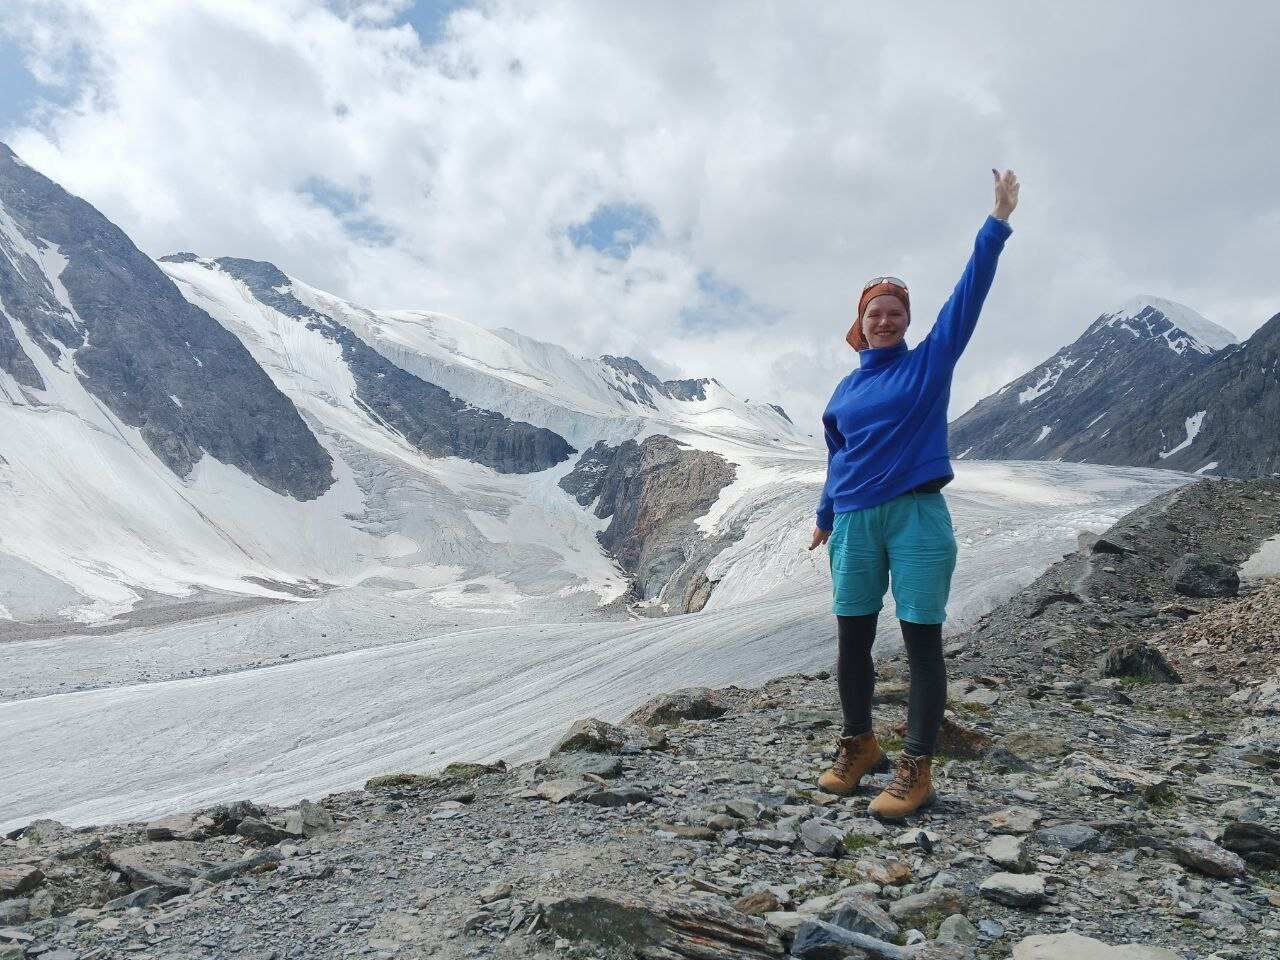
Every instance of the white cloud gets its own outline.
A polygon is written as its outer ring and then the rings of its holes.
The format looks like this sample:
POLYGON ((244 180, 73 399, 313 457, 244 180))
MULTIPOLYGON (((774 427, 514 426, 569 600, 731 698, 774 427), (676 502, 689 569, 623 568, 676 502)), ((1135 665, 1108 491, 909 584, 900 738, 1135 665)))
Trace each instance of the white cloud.
POLYGON ((268 259, 309 282, 374 306, 421 306, 558 341, 586 353, 636 353, 684 376, 714 375, 742 395, 781 402, 799 421, 814 420, 837 378, 857 363, 842 339, 864 277, 889 271, 909 278, 917 311, 910 338, 923 335, 958 274, 990 200, 990 166, 1015 166, 1024 182, 1023 201, 987 311, 958 371, 951 412, 956 415, 1008 375, 1051 354, 1103 310, 1141 290, 1181 300, 1243 336, 1280 306, 1275 278, 1280 210, 1270 171, 1280 143, 1267 92, 1277 15, 1262 4, 1024 7, 1011 19, 1003 5, 812 5, 735 2, 489 2, 453 13, 439 43, 425 49, 402 19, 403 2, 69 0, 26 0, 0 15, 47 80, 68 79, 82 91, 71 108, 52 107, 5 137, 28 162, 88 198, 154 256, 178 249, 268 259), (661 225, 626 258, 573 245, 565 231, 607 204, 650 210, 661 225), (705 310, 723 329, 681 322, 706 302, 705 276, 745 297, 741 323, 727 310, 705 310), (304 188, 318 183, 359 205, 355 213, 329 209, 304 188))

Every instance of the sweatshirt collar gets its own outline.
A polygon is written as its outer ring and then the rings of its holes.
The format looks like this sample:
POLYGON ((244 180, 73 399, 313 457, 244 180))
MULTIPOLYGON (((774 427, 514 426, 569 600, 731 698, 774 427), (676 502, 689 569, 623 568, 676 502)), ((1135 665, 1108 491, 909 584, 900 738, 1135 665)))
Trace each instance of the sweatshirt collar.
POLYGON ((859 352, 860 370, 875 370, 890 364, 909 351, 904 338, 892 346, 880 348, 868 348, 859 352))

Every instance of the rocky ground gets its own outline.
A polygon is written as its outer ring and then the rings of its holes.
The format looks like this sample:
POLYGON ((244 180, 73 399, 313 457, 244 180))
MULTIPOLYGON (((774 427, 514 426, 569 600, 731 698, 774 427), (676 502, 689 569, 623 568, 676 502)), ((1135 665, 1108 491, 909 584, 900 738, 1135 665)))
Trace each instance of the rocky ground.
MULTIPOLYGON (((391 774, 359 790, 280 810, 240 802, 152 823, 76 829, 41 820, 0 844, 0 958, 326 958, 623 957, 701 960, 764 958, 1014 958, 1018 960, 1247 960, 1280 956, 1280 690, 1272 657, 1280 604, 1276 581, 1234 582, 1235 570, 1263 539, 1280 533, 1280 481, 1209 481, 1157 498, 1066 558, 969 632, 949 640, 950 706, 934 767, 939 803, 902 825, 869 820, 864 809, 887 776, 872 776, 859 794, 841 799, 814 791, 813 781, 829 760, 840 720, 829 674, 781 676, 760 688, 684 691, 657 699, 617 727, 584 718, 547 759, 514 767, 457 764, 436 774, 391 774)), ((879 665, 876 725, 890 754, 900 747, 907 687, 896 663, 879 665)))

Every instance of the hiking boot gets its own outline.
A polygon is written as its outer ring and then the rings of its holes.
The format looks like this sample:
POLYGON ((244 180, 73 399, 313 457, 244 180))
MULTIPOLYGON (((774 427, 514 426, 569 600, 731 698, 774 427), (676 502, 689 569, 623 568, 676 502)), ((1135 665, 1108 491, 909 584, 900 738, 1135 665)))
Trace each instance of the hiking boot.
POLYGON ((873 731, 869 731, 863 734, 839 738, 833 763, 818 779, 819 788, 827 792, 837 794, 848 794, 856 790, 863 776, 869 771, 885 772, 890 768, 889 760, 878 744, 873 731))
POLYGON ((912 756, 904 753, 899 756, 892 779, 882 792, 872 800, 868 807, 868 813, 882 819, 897 820, 904 818, 918 809, 932 804, 936 798, 931 779, 931 756, 912 756))

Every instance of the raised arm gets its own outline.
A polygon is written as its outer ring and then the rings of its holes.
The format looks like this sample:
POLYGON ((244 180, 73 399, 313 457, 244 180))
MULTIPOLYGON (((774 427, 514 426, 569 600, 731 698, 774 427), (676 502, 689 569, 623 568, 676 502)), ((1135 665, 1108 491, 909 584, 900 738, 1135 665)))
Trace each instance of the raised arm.
POLYGON ((952 294, 942 308, 935 324, 927 338, 931 350, 935 350, 954 364, 959 358, 972 335, 984 301, 994 279, 997 262, 1006 240, 1013 230, 1007 221, 1018 203, 1019 181, 1010 169, 1002 174, 993 169, 995 200, 992 212, 983 223, 977 235, 973 252, 952 294))

